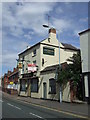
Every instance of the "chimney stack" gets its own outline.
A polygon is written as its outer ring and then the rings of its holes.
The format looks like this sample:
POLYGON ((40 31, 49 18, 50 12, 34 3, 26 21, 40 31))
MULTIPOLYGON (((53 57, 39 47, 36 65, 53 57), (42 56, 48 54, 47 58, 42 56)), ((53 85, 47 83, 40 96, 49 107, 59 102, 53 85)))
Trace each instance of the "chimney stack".
POLYGON ((16 68, 13 68, 13 72, 15 72, 16 68))
POLYGON ((50 28, 49 31, 49 33, 53 33, 56 34, 56 29, 54 28, 50 28))
POLYGON ((10 75, 11 73, 12 72, 8 70, 8 73, 6 74, 10 75))
POLYGON ((53 38, 56 39, 56 29, 54 28, 50 28, 49 31, 49 38, 53 38))

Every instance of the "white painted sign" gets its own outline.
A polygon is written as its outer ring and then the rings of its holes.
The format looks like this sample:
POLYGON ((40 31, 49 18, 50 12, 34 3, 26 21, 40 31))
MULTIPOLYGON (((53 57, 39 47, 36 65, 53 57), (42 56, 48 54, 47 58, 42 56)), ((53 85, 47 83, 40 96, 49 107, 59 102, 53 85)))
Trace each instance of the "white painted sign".
POLYGON ((37 68, 35 64, 28 64, 28 72, 33 72, 37 71, 37 68))

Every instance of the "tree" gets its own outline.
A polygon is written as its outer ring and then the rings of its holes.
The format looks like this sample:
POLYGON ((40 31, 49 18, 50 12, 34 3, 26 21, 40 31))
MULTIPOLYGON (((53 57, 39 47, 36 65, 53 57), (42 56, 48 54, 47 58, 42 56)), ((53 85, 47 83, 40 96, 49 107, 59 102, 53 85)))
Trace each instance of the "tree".
POLYGON ((71 89, 75 90, 76 88, 77 92, 76 96, 80 99, 82 99, 82 86, 81 82, 82 84, 81 77, 81 60, 80 51, 78 51, 77 54, 73 54, 73 56, 66 60, 69 62, 70 62, 70 64, 66 64, 68 65, 63 69, 62 67, 58 72, 58 81, 62 87, 62 85, 67 85, 65 84, 69 81, 71 81, 71 89))
POLYGON ((78 51, 77 54, 73 54, 73 56, 66 60, 72 63, 70 64, 69 65, 69 72, 71 75, 71 79, 73 80, 74 84, 75 87, 80 80, 81 68, 81 60, 80 51, 78 51))

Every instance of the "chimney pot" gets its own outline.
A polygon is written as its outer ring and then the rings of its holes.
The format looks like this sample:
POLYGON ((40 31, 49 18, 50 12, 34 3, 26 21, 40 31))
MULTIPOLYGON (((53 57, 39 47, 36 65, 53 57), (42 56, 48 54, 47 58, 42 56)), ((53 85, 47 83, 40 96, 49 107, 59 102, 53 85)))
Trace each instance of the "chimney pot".
POLYGON ((50 28, 49 31, 49 33, 55 33, 56 35, 56 29, 54 28, 50 28))

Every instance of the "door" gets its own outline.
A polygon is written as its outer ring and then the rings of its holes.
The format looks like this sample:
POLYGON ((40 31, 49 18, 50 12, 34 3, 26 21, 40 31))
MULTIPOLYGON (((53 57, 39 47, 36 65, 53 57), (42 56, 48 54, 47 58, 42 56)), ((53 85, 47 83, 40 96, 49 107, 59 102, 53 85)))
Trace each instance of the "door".
POLYGON ((45 81, 43 84, 43 98, 46 99, 47 97, 47 87, 45 81))
POLYGON ((31 80, 28 80, 28 96, 32 97, 31 96, 31 80))

